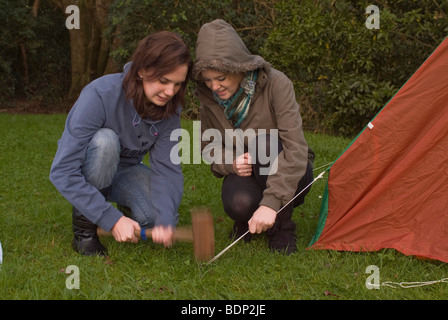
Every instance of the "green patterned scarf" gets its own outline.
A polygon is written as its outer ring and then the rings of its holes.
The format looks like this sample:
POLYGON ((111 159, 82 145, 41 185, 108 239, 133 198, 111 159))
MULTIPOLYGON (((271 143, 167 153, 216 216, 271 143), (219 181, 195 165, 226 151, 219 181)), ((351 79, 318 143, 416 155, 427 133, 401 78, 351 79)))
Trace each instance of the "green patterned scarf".
POLYGON ((246 77, 241 81, 239 90, 231 97, 225 100, 219 98, 219 96, 215 93, 213 93, 214 97, 218 104, 224 108, 224 112, 227 118, 227 119, 231 121, 233 126, 237 128, 239 127, 241 123, 246 117, 249 111, 250 105, 254 92, 255 92, 256 82, 258 75, 258 70, 247 72, 246 77))

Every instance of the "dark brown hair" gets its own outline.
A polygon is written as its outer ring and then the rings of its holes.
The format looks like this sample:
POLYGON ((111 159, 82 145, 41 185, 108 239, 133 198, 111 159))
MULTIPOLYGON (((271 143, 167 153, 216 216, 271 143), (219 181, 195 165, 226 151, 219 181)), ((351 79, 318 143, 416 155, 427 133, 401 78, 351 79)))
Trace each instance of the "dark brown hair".
POLYGON ((149 117, 153 120, 160 120, 178 113, 179 106, 184 106, 185 100, 185 93, 187 84, 191 76, 192 62, 189 48, 184 42, 180 36, 172 32, 166 31, 161 31, 150 35, 141 40, 131 59, 131 66, 123 81, 123 86, 127 98, 132 100, 135 107, 139 115, 143 118, 149 117), (186 79, 182 84, 180 89, 174 97, 163 107, 155 105, 146 98, 143 87, 142 80, 137 73, 142 69, 148 73, 144 80, 155 81, 172 72, 178 67, 185 64, 189 65, 186 79))

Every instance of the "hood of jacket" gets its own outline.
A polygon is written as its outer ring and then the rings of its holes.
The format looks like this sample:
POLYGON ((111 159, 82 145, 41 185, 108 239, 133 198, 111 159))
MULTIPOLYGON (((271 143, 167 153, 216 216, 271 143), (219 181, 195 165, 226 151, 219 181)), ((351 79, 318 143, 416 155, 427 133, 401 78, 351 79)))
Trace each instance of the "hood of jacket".
POLYGON ((222 19, 218 19, 208 23, 204 24, 199 31, 196 46, 196 61, 193 68, 193 78, 196 80, 201 80, 201 72, 207 69, 213 69, 232 74, 254 70, 262 68, 268 71, 271 65, 258 55, 252 55, 249 51, 246 46, 233 27, 222 19))

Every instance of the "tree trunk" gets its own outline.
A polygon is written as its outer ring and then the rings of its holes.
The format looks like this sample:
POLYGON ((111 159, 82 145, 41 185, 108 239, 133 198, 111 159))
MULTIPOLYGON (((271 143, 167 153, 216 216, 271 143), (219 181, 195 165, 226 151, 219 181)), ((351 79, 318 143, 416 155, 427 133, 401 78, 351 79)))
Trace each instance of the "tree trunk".
POLYGON ((29 88, 29 72, 27 55, 26 48, 24 43, 23 40, 20 40, 19 45, 22 59, 23 71, 24 91, 27 92, 29 88))
MULTIPOLYGON (((21 54, 22 60, 23 71, 24 91, 28 91, 29 87, 29 70, 27 52, 25 44, 23 39, 22 38, 19 42, 19 46, 21 54)), ((40 0, 35 0, 33 4, 32 13, 35 18, 37 17, 40 3, 40 0)))
POLYGON ((33 7, 32 12, 34 17, 37 17, 38 13, 38 11, 40 4, 40 0, 35 0, 33 4, 33 7))
POLYGON ((70 38, 71 66, 71 83, 67 99, 72 100, 76 99, 83 87, 90 82, 104 74, 109 59, 110 45, 110 40, 103 37, 103 34, 107 26, 106 20, 109 7, 113 0, 52 0, 63 12, 68 18, 69 14, 64 13, 68 5, 75 5, 79 8, 80 16, 80 29, 68 29, 70 38))

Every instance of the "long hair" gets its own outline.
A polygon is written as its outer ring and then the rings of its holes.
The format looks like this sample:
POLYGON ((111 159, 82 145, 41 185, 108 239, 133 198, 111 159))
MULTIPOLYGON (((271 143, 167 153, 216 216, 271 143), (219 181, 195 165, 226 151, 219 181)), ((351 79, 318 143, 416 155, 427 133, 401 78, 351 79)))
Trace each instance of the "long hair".
POLYGON ((185 93, 188 82, 191 76, 191 71, 193 63, 191 57, 189 48, 184 42, 180 36, 172 32, 166 31, 161 31, 150 35, 141 40, 131 59, 131 66, 123 81, 123 87, 127 98, 132 100, 135 107, 139 115, 143 118, 149 117, 153 120, 160 120, 171 116, 177 113, 179 107, 184 105, 185 101, 185 93), (174 97, 163 107, 158 106, 152 103, 146 98, 143 87, 143 80, 139 77, 138 72, 142 69, 148 73, 144 80, 155 81, 172 72, 178 67, 185 64, 189 65, 186 79, 182 84, 180 89, 174 97))

